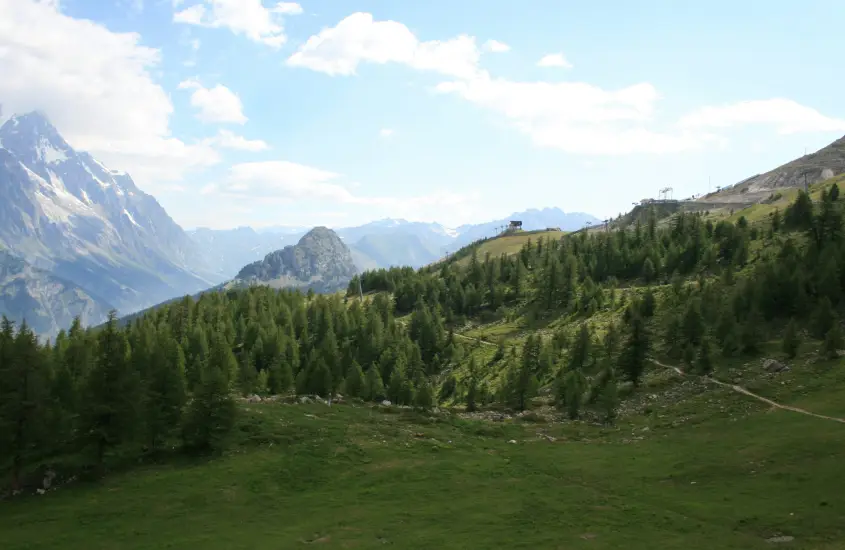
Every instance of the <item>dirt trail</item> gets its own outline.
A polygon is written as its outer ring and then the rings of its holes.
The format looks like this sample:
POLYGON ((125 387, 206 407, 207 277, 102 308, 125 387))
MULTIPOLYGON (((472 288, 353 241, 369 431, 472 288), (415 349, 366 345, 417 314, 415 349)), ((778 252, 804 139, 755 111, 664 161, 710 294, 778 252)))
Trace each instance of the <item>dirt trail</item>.
MULTIPOLYGON (((751 397, 778 409, 786 410, 813 417, 828 420, 845 424, 845 419, 818 414, 796 407, 781 404, 754 393, 743 387, 736 385, 727 383, 709 376, 702 376, 707 381, 728 388, 738 393, 751 397)), ((678 367, 664 364, 652 358, 652 362, 662 367, 670 369, 685 377, 686 373, 678 367)))

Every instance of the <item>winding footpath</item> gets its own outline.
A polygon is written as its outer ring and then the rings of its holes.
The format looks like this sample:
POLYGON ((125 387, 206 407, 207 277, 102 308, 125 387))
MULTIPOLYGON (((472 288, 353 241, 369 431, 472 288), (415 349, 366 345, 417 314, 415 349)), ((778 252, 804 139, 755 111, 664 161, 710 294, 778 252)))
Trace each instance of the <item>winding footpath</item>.
MULTIPOLYGON (((754 393, 743 387, 721 381, 715 378, 708 376, 702 376, 707 381, 728 388, 736 392, 753 398, 769 405, 775 408, 786 410, 813 417, 845 424, 845 419, 818 414, 796 407, 781 404, 754 393)), ((673 370, 682 376, 686 376, 686 373, 678 367, 664 364, 654 359, 649 359, 655 364, 662 367, 673 370)))

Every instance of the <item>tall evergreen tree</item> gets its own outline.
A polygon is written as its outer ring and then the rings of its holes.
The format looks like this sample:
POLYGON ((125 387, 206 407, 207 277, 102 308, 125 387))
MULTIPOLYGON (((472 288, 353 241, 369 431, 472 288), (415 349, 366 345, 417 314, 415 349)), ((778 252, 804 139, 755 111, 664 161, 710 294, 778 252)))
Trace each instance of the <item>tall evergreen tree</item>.
POLYGON ((211 362, 204 372, 200 383, 187 410, 182 429, 183 442, 187 448, 204 452, 221 450, 225 445, 226 440, 234 426, 237 410, 235 403, 230 393, 228 378, 222 367, 224 361, 215 360, 211 362))
POLYGON ((16 336, 12 323, 4 316, 0 325, 0 441, 3 454, 11 458, 11 484, 13 489, 18 489, 21 471, 27 457, 43 439, 46 422, 47 389, 43 358, 40 356, 36 337, 24 320, 16 336))
POLYGON ((94 365, 87 379, 82 420, 83 431, 95 448, 96 463, 101 472, 104 467, 105 452, 109 449, 130 439, 135 435, 138 424, 138 413, 140 382, 135 373, 130 370, 130 352, 125 333, 118 328, 116 312, 111 311, 105 326, 98 335, 98 351, 94 365))
POLYGON ((638 315, 634 315, 630 322, 628 336, 620 356, 619 365, 626 378, 634 384, 634 386, 638 386, 646 367, 647 357, 650 347, 650 341, 645 324, 642 319, 638 315))

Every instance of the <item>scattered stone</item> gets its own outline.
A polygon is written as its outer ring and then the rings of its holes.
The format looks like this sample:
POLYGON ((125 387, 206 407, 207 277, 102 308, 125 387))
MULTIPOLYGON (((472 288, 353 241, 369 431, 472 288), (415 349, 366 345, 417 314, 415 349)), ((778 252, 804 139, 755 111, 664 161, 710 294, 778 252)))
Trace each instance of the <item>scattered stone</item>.
POLYGON ((791 542, 794 540, 794 536, 775 536, 777 537, 772 537, 768 539, 767 538, 767 542, 774 543, 784 543, 791 542))
POLYGON ((299 398, 299 402, 302 404, 309 404, 313 401, 308 397, 306 396, 303 396, 299 398))
POLYGON ((40 488, 39 487, 36 491, 38 495, 43 495, 47 492, 44 489, 40 488))
POLYGON ((771 373, 777 373, 789 370, 789 367, 779 361, 772 359, 764 359, 762 365, 764 370, 771 373))
POLYGON ((42 481, 42 486, 45 491, 50 488, 56 476, 56 472, 52 470, 47 470, 44 477, 42 481))
POLYGON ((515 440, 511 440, 507 443, 511 444, 515 444, 518 442, 515 440))
POLYGON ((262 402, 262 398, 260 396, 253 394, 247 398, 247 402, 250 403, 258 403, 262 402))
POLYGON ((383 400, 381 403, 382 406, 391 406, 391 401, 387 400, 383 400))

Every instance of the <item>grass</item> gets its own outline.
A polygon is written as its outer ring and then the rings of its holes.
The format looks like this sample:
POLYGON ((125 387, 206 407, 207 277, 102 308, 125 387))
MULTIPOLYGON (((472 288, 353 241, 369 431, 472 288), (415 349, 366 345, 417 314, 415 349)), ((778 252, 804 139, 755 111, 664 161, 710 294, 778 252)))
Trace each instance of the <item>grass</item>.
MULTIPOLYGON (((845 426, 784 411, 777 411, 726 390, 656 370, 614 429, 577 423, 488 422, 465 420, 456 414, 420 415, 409 411, 355 406, 257 404, 245 406, 232 451, 215 459, 164 464, 111 475, 99 484, 73 484, 42 495, 0 503, 0 529, 4 549, 296 548, 314 544, 326 548, 575 548, 748 549, 772 547, 767 538, 783 535, 795 537, 785 548, 845 548, 845 495, 839 451, 845 444, 845 426)), ((845 374, 842 363, 809 363, 778 378, 761 377, 759 390, 818 412, 845 416, 845 374)))
MULTIPOLYGON (((483 260, 486 254, 489 253, 491 257, 496 258, 503 254, 510 255, 518 253, 523 246, 529 239, 534 243, 539 239, 559 239, 567 233, 560 231, 529 231, 503 236, 488 240, 480 245, 478 249, 477 256, 479 260, 483 260)), ((470 257, 468 256, 458 261, 458 265, 467 265, 470 261, 470 257)))

